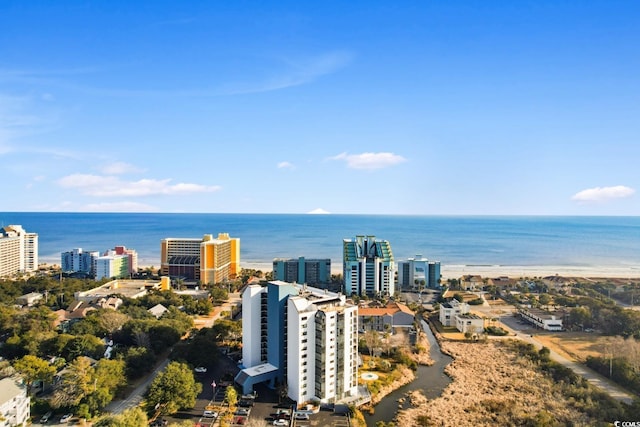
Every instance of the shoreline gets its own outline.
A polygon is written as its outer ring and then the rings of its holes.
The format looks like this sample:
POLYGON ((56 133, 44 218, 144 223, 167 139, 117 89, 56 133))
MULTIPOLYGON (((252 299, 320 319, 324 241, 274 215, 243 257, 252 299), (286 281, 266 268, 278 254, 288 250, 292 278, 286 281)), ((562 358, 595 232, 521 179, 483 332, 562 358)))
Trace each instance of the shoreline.
MULTIPOLYGON (((597 278, 640 279, 640 265, 610 266, 612 265, 594 266, 566 265, 441 265, 442 282, 451 279, 458 279, 465 275, 477 275, 487 278, 507 277, 511 278, 560 276, 565 277, 579 277, 595 279, 597 278)), ((272 271, 273 266, 271 262, 241 261, 241 268, 259 270, 264 273, 272 271)), ((138 267, 142 269, 150 267, 159 268, 160 263, 141 262, 138 267)), ((342 264, 332 264, 331 273, 342 275, 342 264)), ((42 267, 59 266, 59 262, 43 261, 38 264, 42 267)))
MULTIPOLYGON (((457 279, 465 275, 478 275, 489 278, 495 278, 504 276, 512 278, 529 277, 544 277, 553 276, 599 278, 640 278, 640 265, 618 266, 590 266, 568 265, 448 265, 441 265, 441 272, 442 280, 457 279)), ((261 262, 241 262, 241 268, 260 270, 264 272, 272 271, 272 264, 261 262)), ((332 265, 331 274, 342 274, 342 265, 332 265)))

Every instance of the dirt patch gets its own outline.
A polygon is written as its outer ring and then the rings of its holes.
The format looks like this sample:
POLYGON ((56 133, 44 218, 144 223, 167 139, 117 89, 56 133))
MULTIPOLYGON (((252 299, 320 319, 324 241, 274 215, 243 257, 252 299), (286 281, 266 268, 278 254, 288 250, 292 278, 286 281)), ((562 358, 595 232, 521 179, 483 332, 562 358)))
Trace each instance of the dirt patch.
POLYGON ((588 356, 602 356, 602 352, 601 348, 605 338, 593 333, 573 332, 565 332, 561 334, 536 334, 535 339, 545 346, 554 351, 562 356, 571 360, 584 363, 588 356))

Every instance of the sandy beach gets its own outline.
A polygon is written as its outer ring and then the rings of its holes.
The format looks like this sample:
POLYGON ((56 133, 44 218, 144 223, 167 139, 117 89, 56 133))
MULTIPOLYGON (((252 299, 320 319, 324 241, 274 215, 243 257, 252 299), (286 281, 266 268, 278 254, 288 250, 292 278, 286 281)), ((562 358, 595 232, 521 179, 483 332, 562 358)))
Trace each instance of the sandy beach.
MULTIPOLYGON (((464 275, 479 275, 483 277, 493 278, 504 276, 516 278, 525 277, 543 277, 556 275, 566 277, 611 278, 640 278, 640 265, 620 266, 568 266, 564 265, 530 266, 471 265, 441 265, 441 273, 443 281, 450 279, 458 279, 464 275)), ((263 263, 241 262, 242 268, 261 270, 262 272, 272 271, 272 263, 263 263)), ((332 274, 342 274, 342 263, 332 263, 332 274)))

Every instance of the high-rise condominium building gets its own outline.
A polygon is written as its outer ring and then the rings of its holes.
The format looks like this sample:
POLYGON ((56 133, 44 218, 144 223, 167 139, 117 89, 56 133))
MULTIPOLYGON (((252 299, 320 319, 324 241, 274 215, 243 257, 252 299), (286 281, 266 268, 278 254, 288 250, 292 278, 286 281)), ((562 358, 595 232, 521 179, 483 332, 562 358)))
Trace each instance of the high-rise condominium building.
POLYGON ((38 267, 38 234, 27 232, 19 225, 10 225, 0 229, 0 276, 6 276, 20 273, 36 271, 38 267))
POLYGON ((220 233, 215 239, 209 234, 200 239, 194 238, 166 238, 161 241, 161 275, 177 276, 189 279, 198 280, 205 284, 220 283, 233 278, 237 275, 240 269, 240 238, 231 238, 228 233, 220 233))
POLYGON ((441 275, 440 270, 441 265, 439 261, 430 261, 417 254, 415 258, 410 258, 405 261, 399 261, 397 267, 398 274, 397 279, 398 285, 405 289, 439 288, 441 275))
POLYGON ((85 251, 81 248, 76 248, 71 251, 63 252, 61 254, 61 267, 63 272, 80 272, 90 274, 94 276, 96 272, 96 259, 100 256, 98 251, 85 251))
POLYGON ((129 249, 124 246, 114 246, 113 252, 117 255, 126 255, 128 258, 128 266, 129 272, 128 270, 129 275, 137 273, 138 269, 138 255, 136 251, 132 249, 129 249))
POLYGON ((266 286, 252 285, 246 288, 242 296, 243 334, 243 368, 235 379, 245 394, 252 392, 254 384, 268 381, 271 386, 286 384, 288 397, 299 403, 317 400, 324 402, 337 402, 357 396, 358 320, 358 307, 348 303, 344 295, 317 288, 273 280, 266 286))
POLYGON ((273 262, 273 276, 274 280, 284 281, 291 283, 305 283, 310 285, 323 284, 329 283, 331 276, 331 259, 305 259, 303 256, 296 259, 290 259, 276 258, 273 262))
POLYGON ((374 295, 379 294, 393 296, 395 291, 394 276, 394 260, 390 243, 385 240, 376 240, 374 236, 356 236, 356 239, 343 239, 343 274, 345 285, 345 290, 348 295, 374 295))
POLYGON ((100 256, 96 259, 96 268, 95 279, 100 280, 103 278, 125 278, 130 277, 129 260, 129 256, 125 254, 118 255, 114 250, 109 250, 104 255, 100 256))

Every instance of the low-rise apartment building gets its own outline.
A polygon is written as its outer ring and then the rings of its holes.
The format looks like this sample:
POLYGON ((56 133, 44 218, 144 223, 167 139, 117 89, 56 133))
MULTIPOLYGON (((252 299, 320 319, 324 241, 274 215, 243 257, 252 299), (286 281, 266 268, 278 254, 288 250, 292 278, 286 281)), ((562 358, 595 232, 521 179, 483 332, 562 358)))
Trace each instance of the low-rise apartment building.
POLYGON ((470 306, 466 303, 462 303, 455 299, 452 299, 451 301, 440 304, 439 315, 439 319, 442 325, 447 327, 456 326, 456 316, 462 314, 467 314, 470 310, 470 306))
POLYGON ((540 309, 532 308, 520 308, 518 311, 522 318, 528 322, 539 328, 550 331, 563 331, 563 322, 562 315, 540 309))

